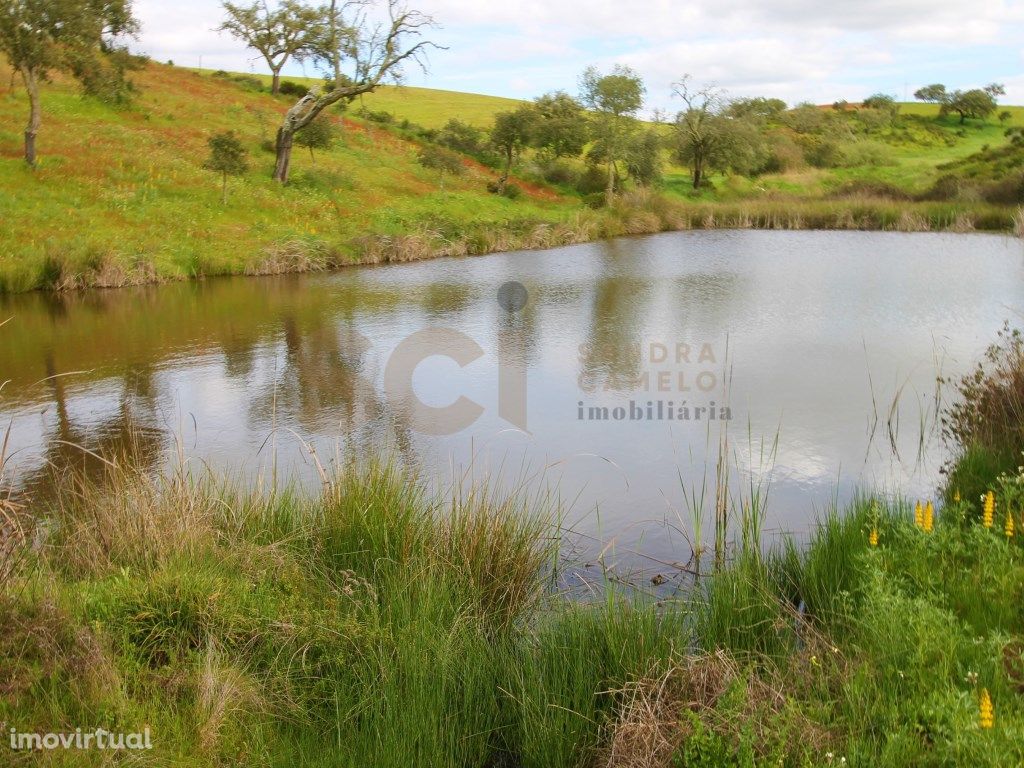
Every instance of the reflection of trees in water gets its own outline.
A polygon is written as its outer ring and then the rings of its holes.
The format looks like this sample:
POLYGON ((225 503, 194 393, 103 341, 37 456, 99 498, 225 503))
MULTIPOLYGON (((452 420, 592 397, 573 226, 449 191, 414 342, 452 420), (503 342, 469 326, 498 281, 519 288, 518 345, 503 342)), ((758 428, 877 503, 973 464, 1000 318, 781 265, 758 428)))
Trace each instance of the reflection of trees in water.
POLYGON ((284 314, 281 323, 282 343, 271 355, 283 350, 283 366, 276 370, 272 379, 261 384, 249 405, 250 430, 267 431, 291 421, 297 424, 304 435, 323 434, 359 440, 367 427, 386 419, 393 424, 395 445, 402 454, 410 450, 410 431, 399 414, 390 413, 374 385, 372 372, 367 370, 367 353, 371 345, 354 327, 346 323, 336 324, 333 318, 324 316, 300 322, 293 313, 284 314))
POLYGON ((641 335, 642 325, 650 304, 652 289, 647 281, 614 275, 597 279, 595 283, 585 349, 580 355, 581 377, 583 381, 600 389, 630 390, 635 387, 642 368, 641 335))
POLYGON ((669 294, 674 310, 674 316, 680 328, 689 334, 698 333, 704 336, 699 341, 712 341, 712 336, 719 337, 728 332, 728 324, 744 314, 740 309, 744 303, 750 303, 751 280, 737 273, 721 272, 695 272, 681 275, 673 279, 669 288, 669 294))
POLYGON ((433 320, 444 318, 463 312, 475 298, 471 286, 465 283, 432 283, 423 286, 418 293, 424 310, 429 318, 433 320))
POLYGON ((124 463, 147 470, 154 469, 160 464, 166 439, 165 431, 157 426, 154 372, 151 366, 130 366, 121 378, 121 388, 115 412, 100 421, 83 425, 75 422, 70 412, 65 377, 57 370, 52 350, 47 350, 44 355, 48 386, 56 417, 53 429, 44 436, 41 465, 19 481, 19 489, 35 502, 46 502, 54 499, 66 478, 71 475, 102 486, 109 476, 107 462, 124 463))

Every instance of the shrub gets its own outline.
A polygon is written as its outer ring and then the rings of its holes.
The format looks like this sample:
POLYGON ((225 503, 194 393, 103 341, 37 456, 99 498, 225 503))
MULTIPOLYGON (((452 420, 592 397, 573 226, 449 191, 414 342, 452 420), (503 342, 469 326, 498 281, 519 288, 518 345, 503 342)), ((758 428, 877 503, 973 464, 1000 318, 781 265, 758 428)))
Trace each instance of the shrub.
POLYGON ((982 196, 987 202, 999 204, 1018 205, 1024 203, 1024 174, 1017 173, 988 185, 983 191, 982 196))
POLYGON ((804 157, 809 164, 818 168, 834 168, 842 164, 843 154, 838 144, 832 140, 813 137, 804 141, 804 157))
POLYGON ((543 167, 541 174, 543 179, 549 183, 569 186, 573 186, 577 184, 580 178, 580 172, 567 163, 559 161, 552 161, 543 167))
POLYGON ((312 160, 315 162, 314 149, 327 150, 332 146, 337 136, 337 130, 332 122, 322 115, 298 131, 295 136, 295 144, 308 149, 312 160))
POLYGON ((587 170, 580 176, 576 184, 576 189, 579 194, 586 196, 595 193, 604 191, 607 184, 607 175, 602 169, 596 166, 588 166, 587 170))
POLYGON ((437 134, 436 142, 442 146, 452 150, 466 154, 478 154, 482 148, 482 130, 454 118, 449 120, 437 134))
POLYGON ((501 183, 497 181, 492 181, 487 183, 487 190, 493 194, 499 194, 509 199, 514 200, 519 198, 522 193, 522 189, 513 183, 508 182, 502 187, 501 183))
POLYGON ((279 92, 281 95, 292 96, 299 98, 303 97, 309 92, 309 88, 305 85, 286 80, 279 83, 279 92))
POLYGON ((942 433, 944 441, 955 451, 956 457, 948 468, 947 491, 959 490, 965 499, 977 498, 998 473, 1013 471, 1021 462, 1021 453, 1024 449, 1024 336, 1019 329, 1011 329, 1007 322, 974 371, 953 382, 958 394, 957 400, 945 409, 942 418, 942 433))

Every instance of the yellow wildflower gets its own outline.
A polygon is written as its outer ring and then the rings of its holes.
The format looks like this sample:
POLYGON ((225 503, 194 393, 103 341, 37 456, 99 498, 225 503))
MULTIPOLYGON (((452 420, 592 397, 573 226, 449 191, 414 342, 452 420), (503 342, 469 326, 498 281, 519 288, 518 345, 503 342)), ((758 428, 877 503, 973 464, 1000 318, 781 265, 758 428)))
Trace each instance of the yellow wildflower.
POLYGON ((1007 538, 1012 538, 1015 533, 1015 526, 1013 517, 1012 512, 1008 510, 1007 512, 1005 525, 1004 527, 1004 531, 1007 538))
POLYGON ((879 538, 877 528, 872 528, 869 534, 869 545, 873 547, 877 547, 879 538))
POLYGON ((961 500, 960 490, 956 489, 954 490, 953 501, 958 504, 961 500))
POLYGON ((984 495, 983 516, 983 525, 988 528, 992 528, 994 519, 995 499, 993 491, 989 491, 984 495))
POLYGON ((917 501, 914 512, 915 526, 918 528, 923 528, 924 520, 923 506, 920 501, 917 501))
POLYGON ((924 531, 929 532, 933 531, 934 517, 934 506, 932 501, 928 501, 924 509, 923 524, 922 526, 924 531))
POLYGON ((979 721, 981 728, 986 729, 992 728, 994 724, 994 708, 987 688, 982 688, 980 693, 979 708, 979 721))

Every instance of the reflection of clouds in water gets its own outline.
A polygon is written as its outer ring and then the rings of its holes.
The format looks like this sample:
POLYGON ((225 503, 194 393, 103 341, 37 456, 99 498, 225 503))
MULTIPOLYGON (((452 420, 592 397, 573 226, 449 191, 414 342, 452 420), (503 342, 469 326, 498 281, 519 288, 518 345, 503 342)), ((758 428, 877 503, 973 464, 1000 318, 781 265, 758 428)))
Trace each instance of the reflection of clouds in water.
MULTIPOLYGON (((652 519, 688 519, 682 494, 706 476, 713 494, 717 432, 698 422, 671 425, 657 422, 587 423, 576 419, 581 369, 625 384, 599 396, 604 405, 698 397, 695 393, 631 391, 628 385, 643 370, 693 370, 686 366, 651 364, 634 344, 715 344, 717 369, 731 369, 730 461, 737 484, 748 467, 761 468, 760 443, 779 435, 769 506, 770 525, 798 530, 834 496, 847 497, 857 485, 898 485, 916 495, 936 483, 940 450, 916 464, 920 422, 933 420, 936 359, 948 375, 967 368, 993 336, 1024 285, 1019 246, 991 236, 969 238, 974 269, 963 272, 964 238, 864 233, 706 232, 670 234, 562 249, 349 270, 329 275, 174 285, 144 292, 112 292, 96 301, 10 297, 2 300, 17 311, 0 355, 13 383, 3 392, 15 447, 36 446, 35 461, 58 430, 107 445, 131 423, 153 427, 164 443, 183 426, 196 453, 216 468, 248 469, 276 423, 279 466, 316 486, 315 473, 290 427, 328 456, 338 444, 360 456, 386 445, 430 478, 446 478, 459 466, 503 474, 513 486, 517 466, 557 480, 579 531, 671 558, 678 538, 659 533, 652 519), (417 392, 439 405, 465 394, 488 409, 471 429, 443 438, 411 433, 406 410, 388 402, 382 391, 383 366, 403 337, 428 327, 454 328, 477 342, 485 354, 464 369, 432 364, 417 370, 417 392), (528 366, 528 436, 509 428, 496 410, 497 351, 528 366), (496 300, 497 287, 512 279, 523 283, 531 298, 524 310, 510 315, 496 300), (47 374, 41 350, 50 350, 54 371, 92 371, 66 378, 59 399, 50 388, 29 386, 47 374), (903 386, 896 439, 904 463, 894 460, 888 442, 888 406, 903 386), (581 344, 597 352, 581 362, 581 344)), ((267 467, 269 447, 255 461, 267 467)))

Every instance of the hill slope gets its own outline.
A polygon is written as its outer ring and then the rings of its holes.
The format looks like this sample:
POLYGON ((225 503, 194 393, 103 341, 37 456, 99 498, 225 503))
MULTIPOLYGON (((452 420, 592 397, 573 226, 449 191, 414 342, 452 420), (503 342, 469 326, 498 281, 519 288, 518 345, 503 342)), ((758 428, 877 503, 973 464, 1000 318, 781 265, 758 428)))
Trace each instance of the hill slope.
MULTIPOLYGON (((516 202, 485 192, 492 171, 466 159, 466 174, 446 180, 442 191, 438 174, 417 163, 419 146, 360 119, 331 115, 342 135, 333 149, 315 155, 296 147, 292 183, 283 188, 270 180, 274 154, 266 150, 289 100, 251 91, 231 81, 164 65, 150 64, 132 75, 140 94, 133 107, 118 110, 79 95, 76 84, 59 79, 44 87, 39 169, 33 172, 21 161, 22 133, 27 111, 25 94, 5 68, 0 68, 0 167, 0 218, 6 223, 0 239, 0 290, 19 290, 48 285, 114 285, 156 278, 246 271, 263 272, 336 264, 356 257, 355 239, 370 234, 385 237, 429 232, 448 238, 482 236, 495 229, 522 230, 529 225, 560 220, 579 203, 563 200, 549 190, 523 184, 526 194, 516 202), (212 133, 235 129, 249 152, 250 169, 243 177, 229 181, 229 202, 220 204, 218 176, 202 168, 212 133)), ((442 92, 428 92, 419 103, 428 113, 442 92)), ((407 241, 398 257, 415 258, 415 242, 407 241)), ((406 98, 398 92, 385 91, 381 105, 406 98)), ((477 251, 491 244, 482 242, 452 247, 477 251)))
POLYGON ((32 171, 22 161, 22 134, 27 114, 26 96, 8 67, 0 66, 0 208, 0 291, 106 286, 231 273, 262 274, 566 244, 610 236, 702 227, 776 227, 886 229, 1024 230, 1024 180, 1005 185, 1001 177, 1010 164, 1005 127, 1021 122, 1021 110, 1012 108, 1007 124, 976 121, 967 127, 931 117, 935 105, 905 109, 908 117, 882 125, 821 110, 827 130, 809 133, 793 126, 788 112, 765 135, 780 161, 775 171, 711 175, 707 187, 694 193, 688 169, 668 165, 662 181, 638 190, 629 179, 612 208, 590 209, 603 203, 604 169, 588 170, 582 158, 550 162, 526 153, 516 185, 524 194, 514 200, 486 192, 496 173, 472 158, 461 158, 462 174, 443 177, 417 162, 424 141, 452 116, 483 128, 514 100, 428 89, 387 87, 342 111, 328 113, 341 133, 333 148, 313 155, 296 146, 290 183, 283 187, 271 181, 274 131, 296 96, 270 97, 262 77, 198 71, 150 63, 131 75, 140 92, 132 106, 119 110, 84 96, 74 82, 58 78, 44 87, 39 169, 32 171), (230 182, 227 204, 221 202, 220 178, 203 168, 212 134, 234 129, 248 151, 249 171, 230 182), (814 152, 831 144, 833 160, 815 164, 814 152))

